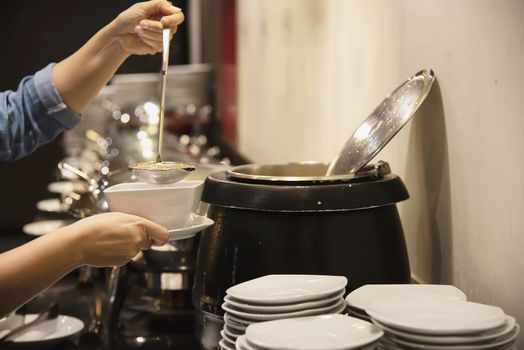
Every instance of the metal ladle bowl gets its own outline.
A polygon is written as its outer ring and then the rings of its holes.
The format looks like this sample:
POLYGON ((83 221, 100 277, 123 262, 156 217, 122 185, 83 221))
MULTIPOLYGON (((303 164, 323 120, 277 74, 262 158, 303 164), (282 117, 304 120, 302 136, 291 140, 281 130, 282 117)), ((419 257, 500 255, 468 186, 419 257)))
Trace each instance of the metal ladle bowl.
POLYGON ((184 178, 196 169, 194 166, 179 162, 169 162, 149 162, 135 163, 128 166, 132 171, 133 175, 144 182, 154 184, 160 184, 162 185, 176 183, 184 178))

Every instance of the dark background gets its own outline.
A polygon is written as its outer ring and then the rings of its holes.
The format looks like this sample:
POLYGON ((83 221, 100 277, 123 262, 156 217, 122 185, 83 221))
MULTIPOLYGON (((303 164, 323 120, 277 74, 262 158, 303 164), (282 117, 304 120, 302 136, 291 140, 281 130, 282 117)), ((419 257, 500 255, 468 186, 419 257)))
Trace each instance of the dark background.
MULTIPOLYGON (((51 62, 57 62, 71 54, 80 47, 97 31, 112 20, 122 11, 138 1, 122 0, 56 0, 36 1, 2 0, 2 8, 0 12, 0 36, 1 40, 0 69, 0 91, 16 89, 18 83, 24 76, 33 74, 51 62)), ((54 176, 56 165, 63 155, 61 147, 61 136, 22 160, 13 163, 0 161, 0 235, 3 229, 18 229, 23 225, 32 221, 36 213, 35 202, 50 196, 46 189, 49 182, 56 180, 54 176)), ((160 54, 153 56, 136 56, 129 59, 120 69, 118 73, 158 72, 161 64, 160 54)), ((187 24, 189 20, 186 15, 186 22, 178 29, 169 58, 171 64, 188 64, 188 55, 187 24)), ((174 0, 173 4, 183 9, 186 14, 186 2, 174 0)))

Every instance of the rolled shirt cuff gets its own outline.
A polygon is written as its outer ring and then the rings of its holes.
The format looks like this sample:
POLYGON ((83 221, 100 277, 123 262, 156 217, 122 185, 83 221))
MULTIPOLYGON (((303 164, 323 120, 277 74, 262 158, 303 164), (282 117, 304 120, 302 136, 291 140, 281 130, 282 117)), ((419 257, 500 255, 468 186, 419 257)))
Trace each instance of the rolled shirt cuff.
POLYGON ((45 109, 47 114, 59 122, 65 129, 70 130, 80 122, 80 116, 68 108, 58 93, 52 77, 52 68, 55 63, 51 63, 41 70, 35 73, 34 80, 35 88, 39 98, 45 109))

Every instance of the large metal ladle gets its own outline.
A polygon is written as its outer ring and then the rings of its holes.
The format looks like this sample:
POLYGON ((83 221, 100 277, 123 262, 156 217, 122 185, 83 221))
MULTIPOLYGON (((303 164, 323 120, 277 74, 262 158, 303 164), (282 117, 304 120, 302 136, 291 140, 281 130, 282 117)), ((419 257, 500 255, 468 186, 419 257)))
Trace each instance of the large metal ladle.
POLYGON ((135 176, 144 182, 156 184, 168 184, 175 183, 185 178, 188 174, 196 169, 195 167, 187 164, 176 162, 162 162, 161 152, 163 143, 166 92, 167 72, 169 61, 169 45, 171 38, 171 32, 170 28, 163 28, 163 52, 162 69, 161 73, 162 77, 161 87, 160 112, 158 135, 158 140, 157 157, 156 162, 146 162, 131 164, 129 167, 135 176))
POLYGON ((410 78, 385 98, 382 102, 365 120, 348 140, 337 157, 330 162, 326 175, 330 176, 356 173, 370 161, 400 130, 411 118, 427 96, 431 88, 435 78, 432 70, 422 70, 410 78))

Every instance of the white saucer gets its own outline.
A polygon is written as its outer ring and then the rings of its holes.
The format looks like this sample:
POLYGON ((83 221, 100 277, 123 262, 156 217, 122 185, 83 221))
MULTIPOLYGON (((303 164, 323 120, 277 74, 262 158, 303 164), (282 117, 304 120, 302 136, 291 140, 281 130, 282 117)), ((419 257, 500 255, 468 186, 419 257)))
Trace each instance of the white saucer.
POLYGON ((69 225, 73 221, 65 220, 43 220, 34 222, 24 225, 22 229, 24 233, 34 236, 41 236, 52 232, 65 226, 69 225))
POLYGON ((254 347, 270 350, 283 349, 324 350, 343 350, 359 348, 375 342, 384 334, 378 327, 365 321, 347 316, 341 315, 324 315, 320 316, 295 318, 260 323, 249 326, 246 331, 245 340, 254 347))
MULTIPOLYGON (((32 348, 44 345, 49 346, 61 342, 80 333, 84 327, 84 323, 79 319, 71 316, 59 315, 56 319, 48 320, 26 330, 11 339, 13 347, 23 347, 32 348)), ((35 314, 27 314, 23 323, 27 323, 35 319, 39 315, 35 314)))
POLYGON ((264 305, 248 304, 237 301, 229 295, 224 296, 224 301, 242 311, 253 313, 265 314, 274 313, 280 313, 298 311, 307 309, 323 307, 327 305, 332 304, 342 298, 345 291, 341 290, 332 296, 306 302, 288 304, 278 305, 264 305))
POLYGON ((372 322, 385 332, 402 338, 403 340, 425 344, 434 344, 431 346, 436 346, 440 344, 448 344, 455 345, 476 343, 492 341, 493 339, 504 336, 514 330, 516 323, 515 318, 507 315, 505 323, 501 326, 489 331, 460 336, 437 336, 417 334, 408 332, 404 332, 382 324, 376 320, 372 320, 372 322))
POLYGON ((339 304, 327 309, 316 309, 304 310, 299 312, 295 312, 283 314, 265 315, 255 315, 258 316, 263 316, 262 317, 255 317, 259 319, 249 319, 236 315, 234 315, 228 312, 226 313, 227 317, 227 325, 232 325, 230 324, 242 326, 247 328, 250 325, 266 321, 270 321, 302 317, 307 316, 328 315, 335 314, 339 314, 345 311, 346 306, 345 302, 342 298, 339 304), (268 318, 264 317, 264 316, 272 316, 272 318, 268 318))
POLYGON ((496 338, 494 341, 481 343, 457 345, 448 345, 426 344, 413 342, 406 340, 397 338, 391 339, 395 344, 408 347, 412 349, 437 350, 472 350, 491 349, 489 350, 497 349, 501 349, 501 347, 505 347, 514 343, 519 333, 520 329, 519 325, 515 325, 513 329, 505 336, 500 338, 496 338))
POLYGON ((367 307, 366 311, 372 318, 388 326, 404 331, 418 334, 449 335, 470 334, 490 330, 500 326, 506 321, 506 316, 503 310, 498 307, 465 301, 417 294, 402 294, 381 299, 367 307))
POLYGON ((347 284, 347 278, 342 276, 322 275, 285 275, 276 274, 274 275, 268 275, 241 283, 233 286, 228 289, 226 293, 239 301, 250 304, 263 305, 277 305, 303 302, 317 300, 343 290, 347 284))
POLYGON ((43 212, 56 213, 63 213, 67 212, 68 206, 68 205, 64 203, 58 198, 48 198, 50 199, 46 199, 39 201, 36 205, 37 209, 43 212))
POLYGON ((298 317, 342 312, 345 308, 345 302, 341 297, 333 303, 322 307, 316 308, 309 308, 290 312, 266 314, 243 312, 231 307, 226 301, 222 306, 223 309, 234 317, 241 320, 258 321, 267 321, 286 318, 298 317))
POLYGON ((254 348, 254 347, 247 343, 247 341, 245 335, 238 337, 236 342, 237 348, 237 349, 244 350, 258 350, 254 348))
POLYGON ((386 297, 408 293, 419 294, 450 298, 460 300, 466 300, 466 295, 460 290, 454 286, 450 285, 418 284, 369 284, 358 288, 347 295, 346 301, 349 306, 365 311, 368 306, 377 301, 386 297))
POLYGON ((214 224, 214 222, 212 219, 199 215, 193 214, 192 218, 188 227, 176 229, 168 229, 169 235, 168 241, 180 240, 189 238, 195 236, 197 233, 214 224))

